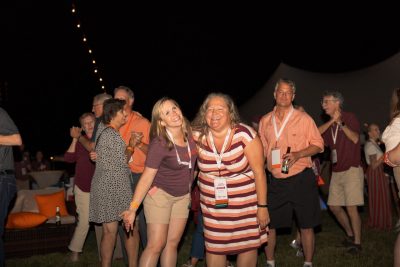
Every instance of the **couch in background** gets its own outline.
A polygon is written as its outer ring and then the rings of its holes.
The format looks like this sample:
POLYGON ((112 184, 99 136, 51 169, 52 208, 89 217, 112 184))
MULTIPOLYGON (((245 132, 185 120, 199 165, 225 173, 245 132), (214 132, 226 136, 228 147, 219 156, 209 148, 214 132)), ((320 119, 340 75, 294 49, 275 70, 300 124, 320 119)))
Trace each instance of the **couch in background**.
MULTIPOLYGON (((75 212, 73 203, 65 203, 64 197, 64 207, 70 215, 61 216, 61 226, 55 226, 55 217, 47 214, 44 222, 37 226, 28 228, 22 228, 19 225, 19 229, 6 229, 4 235, 4 246, 6 258, 19 257, 25 257, 40 254, 55 252, 67 251, 67 247, 74 231, 75 227, 75 212)), ((61 194, 64 195, 64 188, 47 188, 49 189, 29 190, 22 190, 18 191, 15 201, 9 216, 10 218, 19 213, 28 213, 39 214, 40 207, 42 213, 47 213, 42 206, 38 207, 35 196, 40 195, 41 201, 46 202, 45 196, 52 196, 61 194)), ((53 204, 58 201, 49 198, 49 204, 53 204)), ((10 225, 9 220, 6 225, 10 225)), ((29 225, 29 221, 25 222, 29 225)))

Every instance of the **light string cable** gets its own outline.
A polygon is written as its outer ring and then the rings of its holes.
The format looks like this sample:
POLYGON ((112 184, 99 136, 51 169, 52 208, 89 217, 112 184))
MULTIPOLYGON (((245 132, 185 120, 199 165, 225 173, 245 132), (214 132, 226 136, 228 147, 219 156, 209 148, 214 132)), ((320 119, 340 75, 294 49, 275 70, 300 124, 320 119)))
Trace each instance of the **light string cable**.
POLYGON ((81 36, 81 40, 87 51, 91 60, 93 70, 93 74, 100 85, 101 89, 105 93, 106 93, 106 89, 103 78, 102 77, 100 73, 99 68, 92 49, 89 44, 87 36, 84 31, 82 25, 81 21, 80 21, 78 12, 77 7, 75 3, 76 2, 72 0, 71 12, 74 19, 75 27, 79 32, 81 36))

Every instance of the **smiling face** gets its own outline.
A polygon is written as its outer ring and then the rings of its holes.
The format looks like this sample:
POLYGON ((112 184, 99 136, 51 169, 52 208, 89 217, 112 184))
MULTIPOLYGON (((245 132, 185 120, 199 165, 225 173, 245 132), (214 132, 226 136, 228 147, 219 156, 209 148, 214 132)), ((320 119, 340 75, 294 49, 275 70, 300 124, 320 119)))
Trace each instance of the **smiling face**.
POLYGON ((81 121, 81 125, 83 129, 87 135, 91 136, 93 132, 95 123, 95 120, 93 116, 85 116, 81 121))
POLYGON ((115 128, 119 129, 120 127, 126 123, 127 119, 127 115, 125 111, 126 110, 119 110, 111 120, 111 124, 116 127, 115 128))
POLYGON ((287 108, 291 106, 295 96, 293 89, 289 84, 284 82, 280 82, 276 89, 274 93, 274 97, 276 101, 276 106, 282 108, 287 108))
POLYGON ((332 96, 328 95, 329 96, 324 96, 322 101, 321 102, 322 107, 326 114, 332 117, 335 113, 338 109, 339 111, 340 105, 339 100, 332 96))
POLYGON ((183 117, 182 112, 178 106, 172 101, 170 100, 166 100, 160 107, 159 113, 160 112, 161 125, 167 128, 181 127, 183 123, 183 117))
POLYGON ((206 111, 206 122, 207 124, 211 129, 216 131, 226 129, 224 128, 230 127, 231 122, 228 105, 222 97, 214 97, 209 100, 206 111))

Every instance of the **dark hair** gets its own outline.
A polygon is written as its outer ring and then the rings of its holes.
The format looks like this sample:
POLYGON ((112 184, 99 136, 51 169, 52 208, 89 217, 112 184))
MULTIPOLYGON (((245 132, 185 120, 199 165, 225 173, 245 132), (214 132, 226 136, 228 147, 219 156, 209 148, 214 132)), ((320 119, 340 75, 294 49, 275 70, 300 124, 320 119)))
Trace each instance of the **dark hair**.
POLYGON ((115 99, 106 99, 108 100, 104 101, 103 111, 103 115, 102 120, 104 124, 109 124, 114 117, 116 116, 117 112, 123 110, 124 108, 125 102, 126 104, 125 100, 115 99))

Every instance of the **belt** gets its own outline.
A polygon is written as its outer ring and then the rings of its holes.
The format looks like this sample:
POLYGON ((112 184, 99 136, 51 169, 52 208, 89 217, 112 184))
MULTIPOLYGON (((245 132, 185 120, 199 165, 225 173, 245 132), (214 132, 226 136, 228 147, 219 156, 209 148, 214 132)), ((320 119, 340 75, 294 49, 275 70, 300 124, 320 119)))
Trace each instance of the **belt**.
POLYGON ((0 170, 0 174, 12 175, 15 174, 14 170, 0 170))

